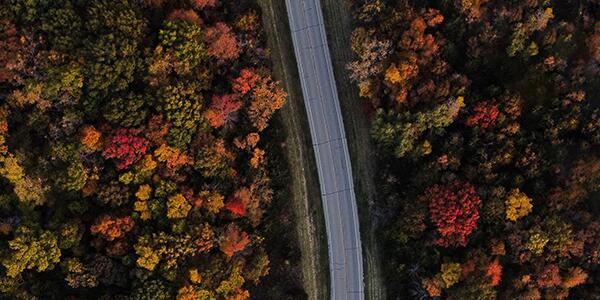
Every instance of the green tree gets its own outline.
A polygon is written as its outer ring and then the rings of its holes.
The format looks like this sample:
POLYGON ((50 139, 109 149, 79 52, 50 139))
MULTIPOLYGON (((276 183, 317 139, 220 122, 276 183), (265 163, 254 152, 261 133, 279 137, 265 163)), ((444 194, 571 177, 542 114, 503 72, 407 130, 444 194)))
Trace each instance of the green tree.
POLYGON ((162 47, 173 52, 175 59, 175 69, 180 73, 184 74, 188 73, 193 69, 203 64, 207 56, 207 51, 205 46, 203 33, 199 27, 193 23, 181 20, 175 21, 167 21, 163 23, 163 28, 159 32, 159 40, 162 47))
POLYGON ((396 157, 403 157, 412 152, 417 155, 428 154, 427 151, 420 151, 416 146, 426 133, 437 134, 441 133, 448 126, 454 122, 458 115, 459 110, 463 105, 463 97, 458 97, 436 106, 432 109, 426 111, 413 113, 396 113, 392 111, 386 112, 382 109, 378 110, 374 119, 372 133, 376 141, 383 147, 393 151, 396 157))
POLYGON ((147 108, 153 104, 153 99, 148 95, 144 95, 131 93, 124 97, 117 97, 110 99, 104 109, 104 118, 116 125, 120 125, 120 127, 135 127, 143 123, 148 115, 149 109, 147 108))
POLYGON ((175 84, 165 87, 160 91, 158 101, 158 110, 162 112, 171 125, 167 137, 167 141, 172 145, 181 149, 185 149, 196 133, 203 120, 202 107, 203 109, 202 98, 193 82, 188 82, 180 81, 175 84))
POLYGON ((168 300, 173 299, 173 293, 170 287, 161 280, 156 279, 144 281, 141 285, 134 289, 129 299, 136 300, 168 300))
POLYGON ((85 42, 85 55, 88 61, 85 72, 86 76, 86 87, 91 99, 84 105, 88 113, 94 113, 104 98, 113 93, 126 90, 134 79, 134 75, 142 63, 141 58, 140 44, 146 30, 146 22, 141 16, 132 1, 126 1, 92 0, 86 8, 86 28, 91 35, 85 42))
POLYGON ((44 13, 41 19, 41 28, 46 34, 50 43, 54 49, 67 52, 76 51, 79 47, 83 38, 82 25, 82 21, 80 17, 74 9, 71 1, 56 1, 53 6, 44 13))

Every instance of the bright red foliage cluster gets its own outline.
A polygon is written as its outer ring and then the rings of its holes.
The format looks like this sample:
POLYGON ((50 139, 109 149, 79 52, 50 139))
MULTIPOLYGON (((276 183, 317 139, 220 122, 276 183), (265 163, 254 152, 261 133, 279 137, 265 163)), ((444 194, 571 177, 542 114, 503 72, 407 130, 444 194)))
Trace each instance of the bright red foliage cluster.
POLYGON ((237 92, 244 95, 251 91, 255 86, 260 79, 260 76, 251 69, 242 69, 240 73, 239 77, 233 80, 232 88, 237 92))
POLYGON ((114 131, 107 141, 105 148, 102 154, 106 159, 115 158, 119 161, 116 166, 118 170, 126 169, 127 168, 138 160, 146 153, 149 143, 145 138, 137 136, 141 130, 121 128, 114 131))
POLYGON ((222 96, 213 96, 211 105, 206 112, 205 115, 209 122, 212 127, 217 128, 221 127, 227 123, 230 119, 233 112, 237 111, 241 107, 241 103, 236 99, 235 95, 227 94, 222 96))
POLYGON ((431 219, 441 237, 435 240, 436 244, 446 247, 451 246, 465 246, 467 243, 467 237, 477 226, 477 222, 479 218, 479 213, 478 208, 481 202, 480 198, 476 194, 475 189, 471 184, 457 180, 445 185, 435 185, 427 189, 421 198, 428 203, 431 219))
POLYGON ((98 234, 104 238, 108 241, 112 241, 116 239, 124 237, 126 233, 130 232, 133 228, 135 224, 133 220, 130 216, 120 217, 113 217, 109 215, 103 215, 95 224, 91 226, 91 234, 98 234))
POLYGON ((487 268, 486 272, 486 276, 490 277, 492 287, 493 286, 497 286, 501 281, 502 273, 502 266, 500 263, 498 258, 497 258, 491 262, 487 268))
POLYGON ((241 217, 246 216, 247 212, 246 208, 248 203, 250 202, 250 198, 251 196, 250 192, 247 188, 243 188, 238 190, 232 195, 227 203, 226 202, 225 208, 229 210, 233 214, 241 217))
POLYGON ((484 130, 494 125, 499 113, 498 105, 491 101, 484 101, 476 104, 473 110, 473 114, 467 118, 466 123, 469 126, 477 126, 483 130, 484 130))

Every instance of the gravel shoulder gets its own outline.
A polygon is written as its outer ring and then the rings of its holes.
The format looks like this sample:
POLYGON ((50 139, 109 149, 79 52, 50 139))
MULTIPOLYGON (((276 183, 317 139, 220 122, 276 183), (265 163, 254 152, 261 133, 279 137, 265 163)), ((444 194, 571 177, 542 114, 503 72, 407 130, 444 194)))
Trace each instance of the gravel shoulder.
POLYGON ((276 0, 258 0, 262 13, 263 24, 268 38, 268 45, 272 52, 274 78, 283 82, 285 89, 289 95, 287 102, 278 115, 284 127, 286 145, 285 150, 291 176, 290 188, 292 192, 290 203, 294 208, 294 213, 296 232, 300 244, 303 285, 309 299, 327 299, 329 295, 329 278, 326 234, 315 160, 311 145, 309 128, 305 110, 289 27, 286 9, 284 1, 276 0))
POLYGON ((353 60, 353 56, 350 39, 352 30, 352 18, 348 2, 343 0, 321 0, 321 2, 328 40, 340 103, 343 115, 347 141, 352 162, 353 175, 359 215, 365 274, 365 285, 366 299, 386 299, 385 289, 383 285, 383 275, 381 269, 381 259, 377 244, 375 231, 376 225, 373 206, 377 195, 375 183, 376 166, 373 158, 375 153, 370 136, 370 123, 366 115, 362 110, 361 100, 358 95, 358 91, 354 83, 350 80, 346 65, 353 60))

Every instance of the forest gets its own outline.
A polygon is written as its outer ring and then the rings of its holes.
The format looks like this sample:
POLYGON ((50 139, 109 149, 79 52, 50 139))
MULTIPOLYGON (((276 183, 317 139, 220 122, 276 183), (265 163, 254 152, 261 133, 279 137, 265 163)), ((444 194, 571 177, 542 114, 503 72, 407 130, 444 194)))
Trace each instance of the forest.
POLYGON ((364 112, 371 121, 371 133, 376 149, 379 193, 375 208, 386 287, 390 299, 453 299, 457 300, 520 299, 600 299, 600 28, 600 2, 596 0, 438 0, 419 1, 398 0, 353 0, 352 5, 354 27, 351 46, 356 57, 347 67, 359 91, 364 112))
POLYGON ((0 299, 249 299, 253 293, 256 298, 285 298, 287 293, 303 293, 297 286, 278 287, 277 277, 285 277, 294 266, 294 245, 272 247, 272 243, 289 243, 290 210, 277 203, 286 173, 282 169, 277 134, 269 128, 273 114, 284 105, 287 94, 271 76, 269 51, 264 45, 260 11, 254 1, 184 0, 168 1, 158 0, 7 0, 0 3, 0 299), (263 287, 263 279, 268 277, 269 289, 263 287), (278 260, 272 267, 270 259, 278 260), (270 212, 276 206, 277 214, 270 212))

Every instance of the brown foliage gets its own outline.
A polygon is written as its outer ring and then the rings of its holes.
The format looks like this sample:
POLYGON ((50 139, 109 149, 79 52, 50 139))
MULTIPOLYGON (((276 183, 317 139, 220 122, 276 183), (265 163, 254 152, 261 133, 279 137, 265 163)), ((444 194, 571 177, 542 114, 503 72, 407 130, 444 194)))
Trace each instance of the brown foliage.
POLYGON ((176 9, 172 11, 167 15, 166 19, 171 21, 180 20, 186 21, 196 25, 200 26, 204 23, 194 10, 193 10, 176 9))
POLYGON ((558 265, 554 264, 550 264, 545 267, 538 273, 537 278, 537 283, 539 287, 544 288, 549 288, 559 286, 562 282, 559 272, 560 271, 558 265))
POLYGON ((194 3, 196 7, 201 9, 204 8, 208 8, 213 7, 217 5, 219 1, 217 0, 194 0, 194 3))

